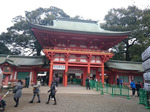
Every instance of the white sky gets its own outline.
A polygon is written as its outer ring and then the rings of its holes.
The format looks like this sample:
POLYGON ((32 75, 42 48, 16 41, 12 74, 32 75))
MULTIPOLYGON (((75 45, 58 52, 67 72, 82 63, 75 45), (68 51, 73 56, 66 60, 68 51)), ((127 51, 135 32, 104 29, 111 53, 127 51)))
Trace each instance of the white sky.
POLYGON ((49 8, 50 6, 54 6, 64 10, 64 12, 73 17, 77 15, 81 16, 86 19, 99 20, 101 21, 99 22, 103 22, 104 17, 111 8, 119 8, 123 7, 126 8, 130 5, 135 5, 140 8, 145 9, 143 8, 149 7, 150 9, 150 0, 1 0, 0 3, 0 16, 1 14, 0 21, 0 33, 7 31, 6 29, 14 24, 11 22, 12 18, 13 18, 19 15, 23 15, 24 17, 25 11, 31 11, 36 9, 40 7, 45 8, 49 8))

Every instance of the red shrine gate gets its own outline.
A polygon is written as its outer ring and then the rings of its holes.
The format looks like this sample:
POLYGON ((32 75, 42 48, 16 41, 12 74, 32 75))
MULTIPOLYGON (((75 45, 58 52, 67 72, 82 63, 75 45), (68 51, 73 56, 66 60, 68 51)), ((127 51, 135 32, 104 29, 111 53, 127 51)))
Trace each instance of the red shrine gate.
POLYGON ((67 80, 68 70, 73 69, 77 69, 82 71, 83 77, 82 76, 83 82, 83 86, 85 85, 85 81, 86 77, 90 75, 92 69, 93 70, 94 70, 96 74, 96 78, 100 81, 100 73, 101 75, 101 79, 103 84, 104 82, 104 63, 111 58, 112 58, 113 54, 109 52, 108 53, 108 49, 112 47, 124 39, 128 37, 129 33, 130 32, 115 32, 107 31, 100 29, 99 25, 96 23, 92 21, 78 21, 54 20, 54 25, 52 26, 46 26, 36 25, 30 24, 30 25, 35 36, 38 40, 38 41, 43 48, 43 51, 47 57, 50 61, 49 83, 49 87, 53 78, 53 73, 57 66, 61 67, 63 71, 63 85, 67 87, 67 80))
POLYGON ((60 65, 64 66, 63 83, 64 86, 67 86, 67 80, 68 70, 71 69, 79 69, 84 71, 83 74, 83 85, 85 85, 85 80, 90 73, 92 72, 90 72, 93 68, 96 72, 96 76, 98 80, 100 80, 100 76, 98 70, 98 68, 101 68, 102 79, 102 83, 104 83, 104 62, 105 62, 114 55, 111 53, 103 53, 94 51, 86 51, 88 50, 83 51, 72 49, 72 50, 68 48, 64 49, 52 48, 48 48, 50 49, 45 49, 43 50, 46 55, 49 59, 50 61, 50 75, 49 79, 50 83, 53 77, 53 69, 54 65, 60 65))

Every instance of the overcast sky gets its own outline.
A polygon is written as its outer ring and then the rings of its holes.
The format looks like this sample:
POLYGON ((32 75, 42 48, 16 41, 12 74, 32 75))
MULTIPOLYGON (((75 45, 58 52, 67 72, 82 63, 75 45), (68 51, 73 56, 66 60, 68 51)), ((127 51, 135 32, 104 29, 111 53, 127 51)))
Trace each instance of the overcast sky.
POLYGON ((86 19, 99 20, 101 21, 99 22, 103 22, 104 17, 111 8, 119 8, 123 7, 126 8, 130 5, 135 5, 140 8, 145 9, 143 8, 149 7, 150 9, 150 0, 1 0, 0 3, 0 16, 1 14, 0 21, 0 33, 3 32, 5 32, 7 28, 13 25, 12 21, 11 23, 12 18, 16 17, 16 16, 20 15, 24 16, 26 10, 27 11, 31 11, 36 9, 40 7, 45 8, 49 8, 50 6, 54 6, 64 10, 64 12, 73 17, 77 15, 81 16, 86 19))

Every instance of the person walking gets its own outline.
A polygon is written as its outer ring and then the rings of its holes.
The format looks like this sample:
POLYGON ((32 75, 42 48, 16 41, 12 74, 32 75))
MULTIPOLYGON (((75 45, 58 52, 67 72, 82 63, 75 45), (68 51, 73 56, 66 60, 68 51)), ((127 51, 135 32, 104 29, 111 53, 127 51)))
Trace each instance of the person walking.
POLYGON ((14 95, 14 100, 16 104, 14 107, 18 107, 19 103, 19 98, 21 98, 23 86, 22 85, 22 81, 20 80, 18 80, 18 84, 17 85, 13 91, 14 95))
POLYGON ((56 87, 58 87, 59 82, 59 78, 57 73, 55 79, 56 87))
POLYGON ((41 101, 40 102, 40 97, 39 93, 40 91, 40 87, 41 85, 39 80, 38 80, 36 85, 33 85, 33 97, 31 101, 28 103, 33 103, 33 101, 34 101, 36 94, 38 98, 38 102, 36 103, 40 103, 41 101))
POLYGON ((54 104, 52 105, 56 105, 57 103, 56 102, 56 98, 55 97, 57 89, 56 90, 57 86, 56 88, 56 82, 53 80, 51 84, 50 91, 49 89, 48 94, 50 92, 48 99, 48 102, 47 100, 46 104, 50 104, 49 103, 51 97, 54 98, 54 104))
POLYGON ((26 76, 25 81, 25 88, 29 88, 29 83, 30 77, 28 76, 26 76))
POLYGON ((123 82, 122 78, 120 78, 120 84, 122 87, 123 82))
POLYGON ((89 75, 86 79, 86 89, 88 90, 89 89, 90 91, 90 82, 89 75))
POLYGON ((119 87, 120 82, 119 78, 117 78, 117 84, 119 87))
POLYGON ((136 86, 134 80, 133 79, 131 83, 130 84, 130 85, 132 89, 132 94, 134 98, 135 96, 135 92, 136 86))
POLYGON ((141 87, 140 83, 139 81, 136 85, 137 96, 139 97, 139 91, 141 87))

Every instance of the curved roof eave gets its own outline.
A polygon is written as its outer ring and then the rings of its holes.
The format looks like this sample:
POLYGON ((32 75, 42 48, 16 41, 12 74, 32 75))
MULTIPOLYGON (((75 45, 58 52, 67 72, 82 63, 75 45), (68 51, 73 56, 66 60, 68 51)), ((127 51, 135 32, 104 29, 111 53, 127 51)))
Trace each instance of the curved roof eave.
POLYGON ((125 32, 121 32, 107 31, 105 30, 102 32, 86 31, 77 30, 69 29, 62 29, 51 26, 38 25, 36 24, 29 23, 30 27, 33 28, 42 30, 51 31, 62 32, 75 33, 86 34, 97 35, 112 36, 129 36, 130 35, 130 31, 125 32))
POLYGON ((18 67, 20 66, 10 62, 6 59, 4 62, 0 63, 0 65, 7 63, 10 65, 17 67, 18 67))

